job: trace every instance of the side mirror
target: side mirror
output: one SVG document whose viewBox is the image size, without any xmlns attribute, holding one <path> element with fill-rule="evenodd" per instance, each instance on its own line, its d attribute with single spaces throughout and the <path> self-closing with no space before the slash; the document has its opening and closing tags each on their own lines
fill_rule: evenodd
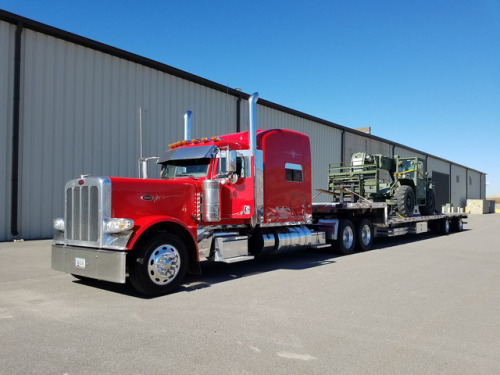
<svg viewBox="0 0 500 375">
<path fill-rule="evenodd" d="M 227 152 L 226 150 L 226 172 L 228 173 L 232 173 L 236 172 L 237 168 L 237 158 L 236 151 L 232 151 L 228 150 Z"/>
</svg>

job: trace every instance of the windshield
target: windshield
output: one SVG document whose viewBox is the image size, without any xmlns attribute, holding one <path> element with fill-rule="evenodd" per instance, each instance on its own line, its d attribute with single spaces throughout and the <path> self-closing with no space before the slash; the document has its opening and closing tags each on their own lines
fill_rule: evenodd
<svg viewBox="0 0 500 375">
<path fill-rule="evenodd" d="M 168 162 L 162 164 L 161 175 L 161 179 L 168 179 L 178 177 L 206 177 L 210 160 L 209 158 L 202 158 L 204 159 L 178 160 L 171 160 Z"/>
</svg>

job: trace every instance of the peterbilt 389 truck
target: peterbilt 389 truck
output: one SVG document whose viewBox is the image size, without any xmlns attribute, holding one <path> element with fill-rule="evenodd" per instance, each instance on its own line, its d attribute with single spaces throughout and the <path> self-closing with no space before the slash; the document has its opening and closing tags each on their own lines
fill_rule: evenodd
<svg viewBox="0 0 500 375">
<path fill-rule="evenodd" d="M 163 156 L 156 160 L 161 169 L 160 179 L 82 176 L 67 183 L 65 187 L 64 218 L 54 220 L 55 235 L 52 247 L 52 268 L 69 273 L 80 279 L 88 278 L 123 283 L 129 278 L 135 290 L 148 295 L 168 294 L 179 286 L 188 272 L 199 273 L 201 260 L 230 263 L 250 260 L 262 255 L 283 253 L 300 249 L 330 247 L 344 254 L 370 249 L 374 237 L 426 232 L 432 229 L 446 234 L 451 230 L 462 231 L 464 214 L 437 214 L 402 217 L 386 203 L 368 200 L 343 200 L 333 191 L 325 191 L 332 200 L 313 204 L 311 180 L 311 156 L 308 136 L 295 131 L 283 129 L 257 130 L 256 117 L 257 92 L 249 98 L 249 131 L 200 139 L 190 139 L 190 121 L 185 121 L 185 140 L 171 144 Z"/>
</svg>

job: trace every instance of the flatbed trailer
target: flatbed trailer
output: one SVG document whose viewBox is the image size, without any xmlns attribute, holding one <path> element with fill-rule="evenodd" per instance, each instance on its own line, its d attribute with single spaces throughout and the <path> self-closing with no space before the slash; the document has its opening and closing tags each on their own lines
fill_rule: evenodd
<svg viewBox="0 0 500 375">
<path fill-rule="evenodd" d="M 312 203 L 313 213 L 321 230 L 326 232 L 326 237 L 338 251 L 344 254 L 350 254 L 356 251 L 365 251 L 371 248 L 373 239 L 379 237 L 391 237 L 408 234 L 415 234 L 431 232 L 447 235 L 451 232 L 458 232 L 463 230 L 464 219 L 468 218 L 468 214 L 463 212 L 437 213 L 430 215 L 421 215 L 416 212 L 412 217 L 405 217 L 391 212 L 390 208 L 386 202 L 366 202 L 328 202 Z"/>
</svg>

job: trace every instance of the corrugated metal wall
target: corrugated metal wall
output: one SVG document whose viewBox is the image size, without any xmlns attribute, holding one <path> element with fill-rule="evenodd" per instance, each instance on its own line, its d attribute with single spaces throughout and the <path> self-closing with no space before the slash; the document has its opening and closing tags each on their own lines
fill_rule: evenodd
<svg viewBox="0 0 500 375">
<path fill-rule="evenodd" d="M 0 156 L 3 166 L 0 170 L 0 241 L 9 238 L 10 232 L 10 218 L 11 212 L 10 201 L 11 193 L 12 133 L 13 85 L 14 49 L 15 32 L 16 27 L 0 20 Z"/>
<path fill-rule="evenodd" d="M 465 207 L 466 203 L 467 191 L 467 187 L 466 183 L 467 177 L 467 170 L 461 166 L 451 165 L 450 183 L 451 197 L 450 202 L 453 206 L 458 207 Z"/>
<path fill-rule="evenodd" d="M 208 88 L 135 63 L 33 31 L 25 30 L 23 37 L 23 53 L 21 137 L 21 181 L 20 221 L 21 235 L 24 239 L 52 237 L 51 221 L 57 215 L 62 215 L 63 186 L 66 181 L 83 173 L 97 175 L 137 176 L 137 160 L 139 156 L 139 106 L 143 107 L 143 156 L 159 156 L 168 146 L 169 142 L 183 138 L 183 114 L 188 109 L 193 111 L 192 125 L 194 137 L 235 132 L 236 98 Z"/>
<path fill-rule="evenodd" d="M 467 187 L 467 199 L 481 199 L 481 174 L 475 171 L 468 170 L 467 173 L 467 179 L 466 183 Z"/>
<path fill-rule="evenodd" d="M 300 132 L 306 134 L 310 137 L 312 166 L 312 179 L 313 197 L 317 193 L 313 190 L 317 188 L 324 189 L 328 189 L 328 168 L 330 163 L 340 164 L 341 160 L 342 131 L 338 129 L 330 127 L 264 106 L 258 106 L 257 111 L 257 129 L 284 128 Z M 245 121 L 243 130 L 248 129 L 248 114 L 245 110 Z M 315 201 L 330 200 L 323 195 L 315 199 Z M 241 103 L 246 106 L 246 101 Z"/>
<path fill-rule="evenodd" d="M 450 172 L 450 163 L 439 160 L 432 157 L 428 157 L 427 162 L 427 173 L 428 171 L 430 177 L 432 177 L 432 172 L 434 171 L 439 172 L 445 174 L 449 174 Z"/>
<path fill-rule="evenodd" d="M 413 150 L 398 146 L 397 145 L 394 149 L 394 155 L 398 155 L 401 157 L 419 157 L 425 160 L 425 155 L 421 153 L 419 153 Z"/>
<path fill-rule="evenodd" d="M 346 132 L 345 135 L 344 158 L 344 162 L 348 163 L 351 159 L 352 154 L 363 151 L 372 154 L 382 154 L 387 156 L 391 156 L 391 146 L 389 143 L 369 138 L 362 135 Z"/>
</svg>

